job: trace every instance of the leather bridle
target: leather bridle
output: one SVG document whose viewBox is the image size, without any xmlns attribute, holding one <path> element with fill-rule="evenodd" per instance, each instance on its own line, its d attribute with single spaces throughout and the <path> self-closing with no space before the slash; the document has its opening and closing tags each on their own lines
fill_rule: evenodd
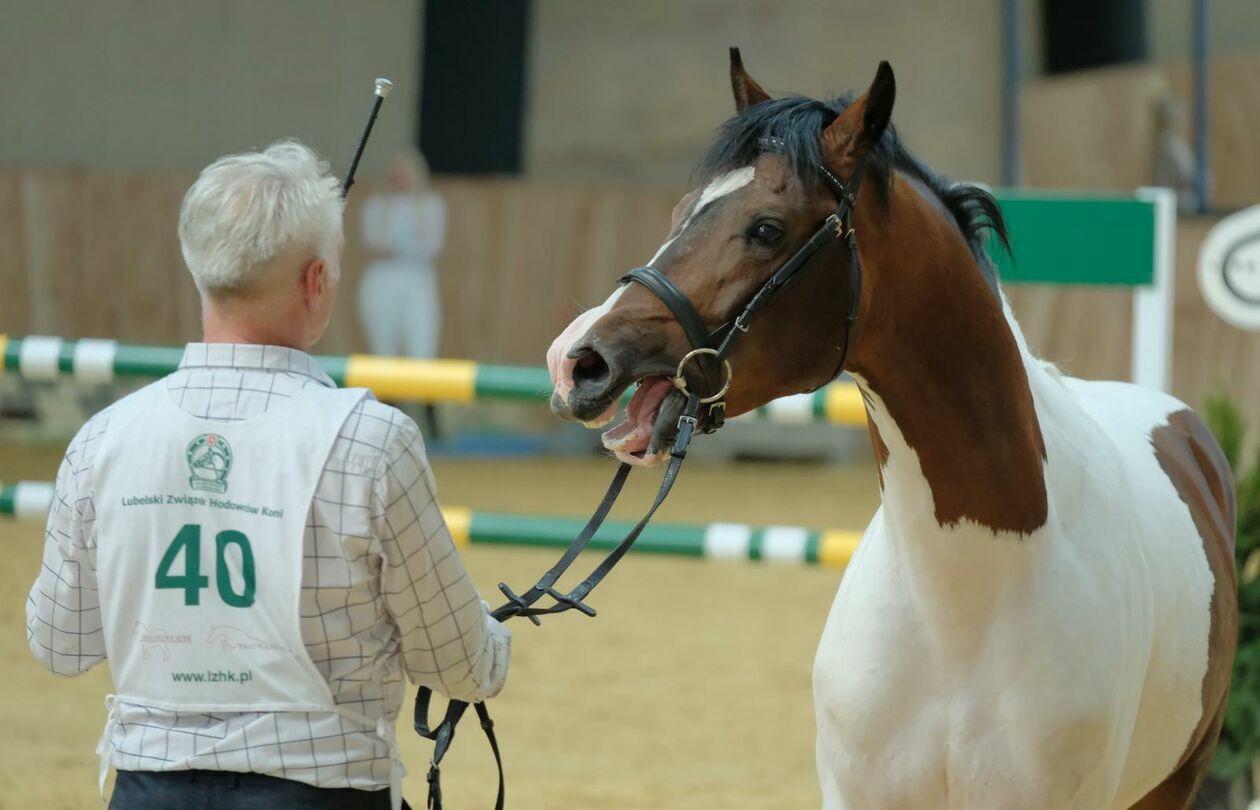
<svg viewBox="0 0 1260 810">
<path fill-rule="evenodd" d="M 696 430 L 713 433 L 725 420 L 725 397 L 733 377 L 729 356 L 741 335 L 749 331 L 753 319 L 777 292 L 793 281 L 816 253 L 835 238 L 847 244 L 849 251 L 848 302 L 841 353 L 831 380 L 843 371 L 859 310 L 861 291 L 861 267 L 852 217 L 866 161 L 861 157 L 847 182 L 842 182 L 820 162 L 813 167 L 821 182 L 837 196 L 837 206 L 806 241 L 752 295 L 735 318 L 710 332 L 688 297 L 671 280 L 652 266 L 635 267 L 619 280 L 623 283 L 637 283 L 646 287 L 664 303 L 681 326 L 692 348 L 679 363 L 672 382 L 687 398 L 660 487 L 647 513 L 583 581 L 567 593 L 556 589 L 557 582 L 588 545 L 616 502 L 632 466 L 622 463 L 594 514 L 553 567 L 532 587 L 518 596 L 503 582 L 498 587 L 508 601 L 490 614 L 500 622 L 520 615 L 539 625 L 539 617 L 575 610 L 593 618 L 597 612 L 584 601 L 629 550 L 671 491 Z M 418 734 L 435 742 L 428 778 L 428 809 L 441 810 L 440 764 L 454 738 L 455 728 L 470 704 L 452 699 L 441 723 L 431 727 L 428 716 L 432 690 L 420 686 L 415 703 L 414 726 Z M 503 767 L 493 724 L 483 702 L 474 704 L 475 709 L 495 757 L 500 781 L 494 810 L 503 810 L 505 799 Z M 718 379 L 714 390 L 706 395 L 696 390 L 686 379 L 687 366 L 694 361 L 705 379 Z M 764 136 L 758 143 L 763 152 L 784 152 L 783 140 Z M 534 606 L 545 595 L 552 601 L 543 607 Z"/>
<path fill-rule="evenodd" d="M 823 164 L 815 163 L 813 168 L 819 179 L 837 198 L 837 209 L 822 222 L 808 240 L 765 281 L 749 299 L 737 317 L 710 332 L 689 298 L 668 277 L 650 265 L 635 268 L 618 279 L 623 283 L 634 282 L 648 288 L 670 311 L 693 347 L 679 362 L 672 384 L 689 397 L 683 419 L 688 413 L 699 422 L 692 427 L 710 433 L 721 427 L 725 417 L 725 395 L 733 379 L 729 356 L 741 335 L 748 332 L 752 319 L 775 294 L 795 279 L 813 256 L 832 239 L 839 239 L 847 244 L 850 253 L 848 310 L 846 315 L 844 341 L 835 370 L 828 382 L 839 376 L 846 360 L 860 303 L 861 287 L 861 268 L 855 233 L 851 219 L 865 165 L 865 158 L 860 158 L 847 183 L 841 181 Z M 685 375 L 687 364 L 694 360 L 705 378 L 713 380 L 715 371 L 719 376 L 718 391 L 698 398 L 689 388 Z M 784 152 L 784 141 L 768 136 L 758 140 L 762 152 Z"/>
</svg>

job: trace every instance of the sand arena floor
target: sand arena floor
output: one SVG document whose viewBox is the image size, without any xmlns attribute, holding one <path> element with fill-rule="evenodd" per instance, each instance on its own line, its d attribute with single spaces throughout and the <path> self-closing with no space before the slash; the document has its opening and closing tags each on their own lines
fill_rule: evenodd
<svg viewBox="0 0 1260 810">
<path fill-rule="evenodd" d="M 514 660 L 508 687 L 491 705 L 505 757 L 509 808 L 800 808 L 817 806 L 810 674 L 813 652 L 840 576 L 835 570 L 630 556 L 594 596 L 598 620 L 570 614 L 538 627 L 515 621 Z M 39 562 L 42 527 L 4 519 L 0 529 L 9 563 L 0 568 L 0 668 L 6 733 L 0 741 L 0 808 L 95 808 L 97 763 L 93 750 L 104 720 L 103 698 L 111 689 L 105 666 L 77 679 L 56 679 L 37 665 L 25 649 L 24 602 Z M 878 503 L 874 468 L 779 464 L 694 465 L 682 477 L 659 520 L 697 522 L 720 520 L 845 528 L 862 527 Z M 585 516 L 598 500 L 614 467 L 604 460 L 438 460 L 434 464 L 443 503 L 491 510 Z M 495 789 L 494 762 L 474 720 L 464 724 L 443 769 L 445 798 L 451 810 L 491 808 Z M 479 547 L 466 550 L 465 559 L 483 594 L 492 595 L 499 580 L 528 587 L 553 560 L 552 552 Z M 0 480 L 52 479 L 60 450 L 0 446 Z M 409 769 L 404 791 L 414 806 L 423 807 L 430 744 L 411 732 L 409 698 L 397 734 Z M 647 471 L 632 481 L 616 517 L 636 518 L 656 488 L 657 474 Z"/>
</svg>

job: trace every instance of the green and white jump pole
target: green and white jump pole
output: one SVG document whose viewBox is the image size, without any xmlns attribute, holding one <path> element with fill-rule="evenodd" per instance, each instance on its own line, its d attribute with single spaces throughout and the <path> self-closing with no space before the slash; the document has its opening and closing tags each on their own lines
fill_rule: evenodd
<svg viewBox="0 0 1260 810">
<path fill-rule="evenodd" d="M 52 482 L 22 481 L 12 485 L 0 484 L 0 516 L 12 516 L 23 522 L 44 522 L 47 518 L 54 495 L 54 487 Z"/>
<path fill-rule="evenodd" d="M 418 360 L 360 355 L 315 357 L 322 369 L 339 385 L 368 387 L 384 398 L 450 402 L 470 402 L 477 399 L 546 401 L 552 388 L 545 368 L 481 364 L 460 360 Z M 70 340 L 52 336 L 8 337 L 0 334 L 0 369 L 34 381 L 53 381 L 65 376 L 84 384 L 102 384 L 125 378 L 157 378 L 176 371 L 184 351 L 182 347 L 125 344 L 105 339 Z"/>
<path fill-rule="evenodd" d="M 422 360 L 361 355 L 315 357 L 320 366 L 339 385 L 370 388 L 382 400 L 457 403 L 490 400 L 547 403 L 553 387 L 545 367 L 482 364 L 464 360 Z M 102 384 L 125 378 L 148 378 L 164 376 L 176 370 L 183 353 L 182 347 L 137 345 L 99 339 L 69 340 L 50 336 L 10 337 L 0 335 L 0 370 L 34 381 L 54 381 L 64 376 L 84 384 Z M 794 424 L 817 422 L 865 426 L 865 410 L 857 387 L 849 382 L 837 382 L 816 392 L 783 398 L 760 409 L 751 418 Z"/>
<path fill-rule="evenodd" d="M 791 526 L 758 527 L 732 523 L 692 524 L 650 523 L 633 547 L 634 552 L 708 559 L 753 561 L 845 567 L 860 538 L 860 532 L 837 530 L 817 530 Z M 488 545 L 563 549 L 584 527 L 584 519 L 474 511 L 457 507 L 442 507 L 452 538 L 458 546 Z M 0 515 L 10 515 L 23 522 L 45 522 L 53 497 L 52 483 L 25 481 L 12 485 L 0 485 Z M 594 537 L 590 549 L 609 551 L 632 529 L 632 522 L 608 521 Z"/>
</svg>

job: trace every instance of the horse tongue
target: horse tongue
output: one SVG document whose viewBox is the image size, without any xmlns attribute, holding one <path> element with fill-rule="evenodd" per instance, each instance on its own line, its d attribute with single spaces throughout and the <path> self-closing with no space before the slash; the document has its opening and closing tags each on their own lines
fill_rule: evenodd
<svg viewBox="0 0 1260 810">
<path fill-rule="evenodd" d="M 656 415 L 661 403 L 673 389 L 669 380 L 663 377 L 651 377 L 642 382 L 628 404 L 626 420 L 602 434 L 602 440 L 605 448 L 623 457 L 646 451 L 650 442 Z"/>
</svg>

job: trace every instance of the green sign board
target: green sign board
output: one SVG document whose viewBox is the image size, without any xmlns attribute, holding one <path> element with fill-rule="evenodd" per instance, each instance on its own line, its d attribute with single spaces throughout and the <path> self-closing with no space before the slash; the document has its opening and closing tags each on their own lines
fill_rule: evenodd
<svg viewBox="0 0 1260 810">
<path fill-rule="evenodd" d="M 1149 286 L 1154 284 L 1156 219 L 1154 202 L 1127 197 L 1050 197 L 1043 192 L 1037 196 L 1001 190 L 996 195 L 1009 229 L 1013 256 L 1007 254 L 995 240 L 990 240 L 989 249 L 1004 283 L 1027 283 Z"/>
</svg>

